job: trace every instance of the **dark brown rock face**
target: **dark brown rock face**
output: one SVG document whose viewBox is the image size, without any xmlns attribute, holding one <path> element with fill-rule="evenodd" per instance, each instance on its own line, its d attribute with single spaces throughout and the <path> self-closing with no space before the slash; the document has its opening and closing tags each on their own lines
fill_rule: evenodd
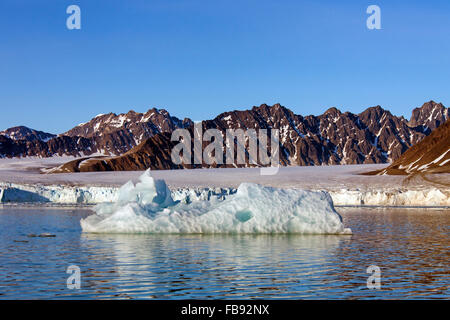
<svg viewBox="0 0 450 320">
<path fill-rule="evenodd" d="M 61 166 L 54 168 L 50 173 L 78 172 L 111 171 L 142 170 L 142 168 L 161 169 L 180 169 L 184 167 L 173 165 L 171 161 L 171 150 L 176 143 L 171 142 L 171 133 L 161 133 L 143 142 L 132 150 L 134 152 L 128 152 L 121 156 L 117 157 L 101 157 L 83 158 L 71 161 Z"/>
<path fill-rule="evenodd" d="M 422 107 L 413 109 L 411 118 L 408 124 L 412 127 L 416 127 L 419 126 L 423 128 L 423 132 L 427 132 L 427 134 L 438 127 L 442 124 L 449 118 L 450 114 L 449 109 L 444 107 L 441 103 L 437 103 L 432 101 L 425 103 Z"/>
<path fill-rule="evenodd" d="M 91 142 L 89 139 L 78 137 L 70 137 L 66 136 L 56 137 L 46 142 L 38 140 L 29 141 L 25 140 L 20 140 L 16 141 L 4 136 L 0 136 L 0 158 L 9 157 L 23 157 L 32 156 L 49 157 L 57 155 L 61 156 L 64 155 L 68 155 L 79 156 L 84 154 L 91 146 Z"/>
<path fill-rule="evenodd" d="M 2 135 L 0 135 L 0 158 L 7 157 L 18 157 L 22 155 L 25 149 L 23 145 L 24 145 L 24 143 L 20 144 L 11 139 L 6 136 Z"/>
<path fill-rule="evenodd" d="M 450 173 L 450 119 L 449 119 L 431 132 L 432 133 L 406 151 L 403 155 L 387 168 L 371 174 L 380 174 L 401 175 L 423 173 Z"/>
</svg>

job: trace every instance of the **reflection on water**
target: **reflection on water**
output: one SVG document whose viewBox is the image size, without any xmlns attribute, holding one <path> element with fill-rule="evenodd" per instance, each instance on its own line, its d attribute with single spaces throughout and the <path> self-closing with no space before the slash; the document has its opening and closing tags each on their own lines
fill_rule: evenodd
<svg viewBox="0 0 450 320">
<path fill-rule="evenodd" d="M 239 236 L 189 235 L 180 236 L 176 235 L 159 236 L 131 235 L 105 235 L 83 234 L 82 238 L 95 250 L 101 247 L 101 253 L 95 252 L 96 259 L 109 258 L 115 260 L 110 271 L 119 276 L 123 281 L 133 283 L 138 278 L 140 282 L 131 288 L 145 295 L 150 289 L 152 297 L 168 298 L 172 296 L 191 297 L 221 297 L 270 296 L 277 292 L 283 295 L 284 287 L 301 284 L 310 286 L 308 277 L 316 277 L 325 271 L 329 254 L 337 248 L 340 241 L 345 241 L 345 237 L 333 236 L 292 236 L 244 235 Z M 130 287 L 116 289 L 120 292 L 129 293 Z M 303 277 L 305 281 L 299 281 Z"/>
<path fill-rule="evenodd" d="M 426 210 L 340 209 L 345 223 L 355 233 L 350 236 L 250 235 L 125 235 L 81 234 L 79 219 L 91 213 L 86 209 L 37 207 L 32 208 L 4 207 L 0 212 L 0 298 L 146 298 L 171 299 L 225 298 L 229 299 L 254 298 L 450 298 L 449 245 L 450 211 Z M 81 290 L 69 290 L 66 286 L 66 268 L 73 263 L 81 268 Z M 367 277 L 366 268 L 370 265 L 378 265 L 382 271 L 381 290 L 369 290 L 366 286 Z M 56 238 L 29 238 L 27 234 L 49 232 L 55 234 Z"/>
</svg>

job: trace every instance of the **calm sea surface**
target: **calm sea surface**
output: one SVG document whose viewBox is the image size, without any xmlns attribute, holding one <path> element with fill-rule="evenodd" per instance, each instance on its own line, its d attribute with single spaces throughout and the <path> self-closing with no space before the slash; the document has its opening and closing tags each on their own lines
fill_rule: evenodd
<svg viewBox="0 0 450 320">
<path fill-rule="evenodd" d="M 86 208 L 67 208 L 0 205 L 0 299 L 106 299 L 110 298 L 131 299 L 231 299 L 252 298 L 275 299 L 319 299 L 332 298 L 341 299 L 380 298 L 395 299 L 431 298 L 450 299 L 450 210 L 410 209 L 337 209 L 343 217 L 345 225 L 354 231 L 352 236 L 250 235 L 115 235 L 83 234 L 78 221 L 93 212 Z M 65 272 L 70 265 L 77 265 L 81 271 L 81 289 L 68 289 L 66 282 L 69 275 Z M 381 268 L 381 289 L 368 289 L 366 285 L 369 275 L 366 270 L 371 264 Z M 40 234 L 45 232 L 57 235 L 51 238 L 28 237 L 29 234 Z"/>
</svg>

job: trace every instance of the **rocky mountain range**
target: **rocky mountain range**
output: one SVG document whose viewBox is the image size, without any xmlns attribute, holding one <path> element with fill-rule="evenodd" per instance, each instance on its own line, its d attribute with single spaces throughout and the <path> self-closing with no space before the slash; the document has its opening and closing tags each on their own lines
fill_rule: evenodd
<svg viewBox="0 0 450 320">
<path fill-rule="evenodd" d="M 396 116 L 379 106 L 369 108 L 358 114 L 343 112 L 335 108 L 328 109 L 324 114 L 317 116 L 301 116 L 278 104 L 270 106 L 264 104 L 250 110 L 225 112 L 213 119 L 202 122 L 203 131 L 210 128 L 220 129 L 224 137 L 226 129 L 265 129 L 276 128 L 280 130 L 280 165 L 318 165 L 380 163 L 392 162 L 399 158 L 406 150 L 423 139 L 433 130 L 448 119 L 450 114 L 449 109 L 440 104 L 430 100 L 419 108 L 414 109 L 410 120 Z M 167 169 L 216 166 L 216 164 L 208 165 L 176 165 L 171 162 L 170 153 L 175 143 L 170 140 L 170 132 L 176 128 L 185 128 L 193 132 L 193 123 L 188 118 L 182 121 L 172 117 L 166 112 L 153 109 L 145 114 L 130 112 L 125 115 L 100 115 L 86 124 L 82 124 L 54 139 L 61 139 L 65 137 L 79 141 L 76 148 L 87 139 L 91 148 L 76 152 L 87 155 L 98 152 L 105 156 L 79 159 L 66 165 L 62 171 L 137 170 L 148 168 L 157 169 Z M 246 164 L 237 166 L 252 166 L 247 159 Z M 208 143 L 203 143 L 204 148 Z M 60 167 L 55 172 L 61 171 Z"/>
<path fill-rule="evenodd" d="M 88 122 L 80 124 L 72 129 L 62 134 L 61 136 L 80 137 L 96 139 L 97 143 L 105 146 L 104 154 L 122 154 L 146 139 L 156 134 L 164 132 L 171 132 L 178 128 L 186 128 L 193 124 L 191 120 L 187 118 L 183 120 L 171 116 L 166 110 L 153 108 L 144 113 L 138 113 L 132 110 L 125 114 L 117 115 L 113 113 L 98 115 Z M 106 143 L 101 140 L 110 140 L 111 143 Z"/>
<path fill-rule="evenodd" d="M 22 128 L 22 132 L 34 132 L 40 134 L 34 134 L 35 139 L 31 139 L 31 134 L 27 135 L 9 134 L 17 131 L 13 128 L 0 132 L 0 157 L 25 157 L 29 156 L 46 157 L 69 155 L 80 157 L 94 155 L 107 155 L 111 156 L 123 154 L 155 134 L 166 132 L 171 132 L 175 129 L 188 127 L 194 123 L 189 119 L 181 120 L 170 115 L 166 110 L 153 108 L 144 113 L 137 113 L 133 111 L 117 115 L 113 113 L 97 116 L 88 122 L 80 124 L 68 131 L 57 136 L 23 127 L 15 127 Z"/>
</svg>

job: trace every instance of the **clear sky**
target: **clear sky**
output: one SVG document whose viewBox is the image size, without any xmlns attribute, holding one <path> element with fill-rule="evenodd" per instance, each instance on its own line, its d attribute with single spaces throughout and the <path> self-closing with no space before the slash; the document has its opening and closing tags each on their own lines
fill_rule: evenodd
<svg viewBox="0 0 450 320">
<path fill-rule="evenodd" d="M 299 114 L 320 114 L 331 106 L 356 113 L 377 104 L 409 119 L 412 109 L 431 99 L 450 105 L 450 0 L 375 0 L 371 1 L 351 0 L 235 0 L 84 0 L 0 0 L 0 130 L 18 124 L 54 133 L 60 133 L 101 113 L 113 112 L 120 113 L 133 109 L 142 112 L 152 107 L 166 108 L 172 115 L 200 120 L 211 118 L 222 112 L 237 109 L 247 109 L 262 103 L 273 104 L 278 102 Z M 66 9 L 71 3 L 81 7 L 81 30 L 68 30 L 66 26 Z M 366 7 L 376 3 L 381 9 L 381 30 L 369 30 L 366 26 Z"/>
</svg>

